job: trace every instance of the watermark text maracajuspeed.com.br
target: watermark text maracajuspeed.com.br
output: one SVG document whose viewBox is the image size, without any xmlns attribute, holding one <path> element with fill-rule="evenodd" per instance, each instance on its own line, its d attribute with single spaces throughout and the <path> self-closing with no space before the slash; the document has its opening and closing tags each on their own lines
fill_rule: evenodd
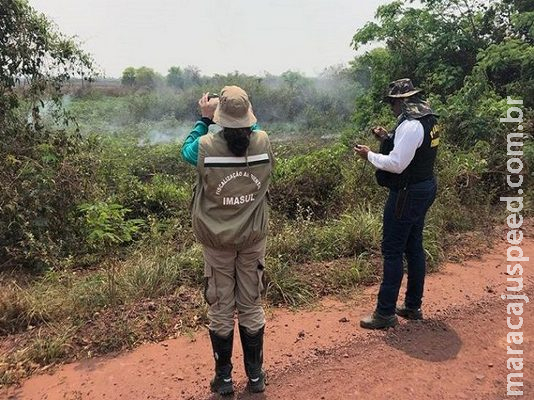
<svg viewBox="0 0 534 400">
<path fill-rule="evenodd" d="M 517 195 L 506 197 L 501 197 L 500 200 L 506 202 L 508 212 L 507 223 L 509 230 L 507 234 L 508 245 L 507 252 L 507 283 L 506 294 L 501 295 L 502 299 L 507 300 L 506 308 L 507 312 L 507 326 L 509 330 L 507 337 L 507 359 L 506 363 L 508 371 L 507 380 L 507 396 L 523 396 L 523 383 L 524 379 L 523 368 L 524 364 L 523 355 L 523 320 L 524 306 L 530 301 L 524 291 L 523 278 L 525 263 L 529 261 L 529 257 L 524 255 L 521 245 L 523 238 L 523 232 L 521 228 L 523 224 L 523 217 L 521 213 L 523 209 L 523 163 L 522 159 L 523 153 L 523 110 L 519 107 L 523 104 L 523 100 L 515 100 L 508 96 L 507 102 L 509 106 L 506 118 L 500 118 L 501 123 L 517 124 L 507 136 L 507 183 L 512 192 Z"/>
</svg>

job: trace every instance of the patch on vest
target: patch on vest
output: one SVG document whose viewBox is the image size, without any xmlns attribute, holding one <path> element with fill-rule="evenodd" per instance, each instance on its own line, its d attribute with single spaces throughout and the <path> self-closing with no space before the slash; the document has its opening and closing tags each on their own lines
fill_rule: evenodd
<svg viewBox="0 0 534 400">
<path fill-rule="evenodd" d="M 219 184 L 216 190 L 216 195 L 219 196 L 224 188 L 226 184 L 234 179 L 241 177 L 250 178 L 254 183 L 257 187 L 258 191 L 261 187 L 261 183 L 259 179 L 253 174 L 252 174 L 247 171 L 236 171 L 226 176 Z"/>
<path fill-rule="evenodd" d="M 442 130 L 442 129 L 441 125 L 436 124 L 433 128 L 431 132 L 430 131 L 431 141 L 430 146 L 431 148 L 436 147 L 439 145 L 440 138 L 440 134 Z"/>
<path fill-rule="evenodd" d="M 254 194 L 249 194 L 247 195 L 236 196 L 230 197 L 223 197 L 223 205 L 240 205 L 248 203 L 254 201 Z"/>
<path fill-rule="evenodd" d="M 255 189 L 260 190 L 262 185 L 260 179 L 248 171 L 241 171 L 237 170 L 229 174 L 222 179 L 215 190 L 215 194 L 220 197 L 223 206 L 238 206 L 253 202 L 257 193 L 253 190 Z M 245 184 L 241 183 L 236 183 L 230 188 L 226 187 L 229 183 L 239 178 L 249 180 L 249 182 Z M 253 191 L 253 193 L 241 194 L 243 190 L 248 192 Z"/>
</svg>

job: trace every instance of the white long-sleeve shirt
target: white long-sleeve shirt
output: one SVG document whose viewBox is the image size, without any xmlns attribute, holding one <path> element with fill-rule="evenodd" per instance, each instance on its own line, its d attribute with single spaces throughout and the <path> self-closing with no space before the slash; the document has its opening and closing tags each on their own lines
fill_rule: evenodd
<svg viewBox="0 0 534 400">
<path fill-rule="evenodd" d="M 411 162 L 417 149 L 422 145 L 424 138 L 424 129 L 422 125 L 419 121 L 415 120 L 405 120 L 395 129 L 394 147 L 389 155 L 385 155 L 369 151 L 368 156 L 368 160 L 378 169 L 398 174 L 402 173 Z"/>
</svg>

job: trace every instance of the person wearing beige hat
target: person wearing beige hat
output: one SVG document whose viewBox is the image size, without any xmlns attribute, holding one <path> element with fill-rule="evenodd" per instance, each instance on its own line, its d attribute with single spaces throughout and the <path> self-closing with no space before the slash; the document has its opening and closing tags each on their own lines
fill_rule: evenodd
<svg viewBox="0 0 534 400">
<path fill-rule="evenodd" d="M 267 195 L 274 163 L 274 157 L 267 134 L 257 128 L 255 116 L 246 91 L 236 86 L 225 86 L 217 98 L 211 98 L 206 92 L 199 101 L 202 117 L 195 125 L 182 147 L 182 158 L 197 168 L 197 182 L 192 203 L 192 223 L 195 236 L 203 244 L 205 287 L 204 293 L 208 306 L 209 332 L 215 358 L 215 375 L 210 384 L 211 390 L 222 395 L 232 394 L 234 390 L 231 376 L 234 329 L 234 315 L 237 311 L 240 337 L 243 349 L 245 371 L 248 378 L 247 388 L 252 392 L 261 392 L 265 390 L 265 374 L 262 368 L 265 315 L 261 302 L 265 284 L 264 270 L 268 215 Z M 208 133 L 208 127 L 215 122 L 223 129 L 216 133 Z"/>
</svg>

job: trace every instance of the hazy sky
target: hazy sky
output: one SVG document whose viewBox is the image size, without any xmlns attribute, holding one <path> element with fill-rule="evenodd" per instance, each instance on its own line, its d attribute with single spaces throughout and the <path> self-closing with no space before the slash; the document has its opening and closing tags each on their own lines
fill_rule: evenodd
<svg viewBox="0 0 534 400">
<path fill-rule="evenodd" d="M 300 71 L 310 76 L 320 73 L 324 67 L 341 63 L 346 63 L 356 55 L 349 45 L 356 30 L 372 19 L 378 5 L 390 2 L 386 0 L 359 1 L 355 0 L 176 0 L 29 0 L 30 4 L 56 22 L 63 34 L 79 36 L 85 50 L 89 51 L 108 77 L 119 77 L 126 66 L 148 66 L 163 74 L 173 65 L 181 66 L 194 65 L 200 68 L 203 74 L 226 73 L 237 70 L 249 74 L 262 74 L 267 71 L 276 75 L 289 69 Z"/>
</svg>

